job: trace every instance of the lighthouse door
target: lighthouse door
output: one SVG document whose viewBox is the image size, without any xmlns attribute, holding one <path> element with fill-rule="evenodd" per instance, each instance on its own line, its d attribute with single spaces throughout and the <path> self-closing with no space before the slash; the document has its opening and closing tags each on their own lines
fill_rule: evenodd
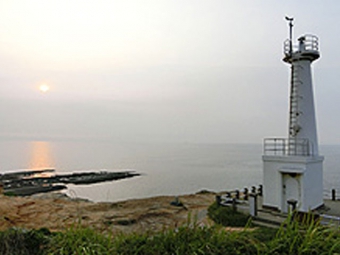
<svg viewBox="0 0 340 255">
<path fill-rule="evenodd" d="M 288 205 L 287 201 L 290 200 L 296 200 L 297 202 L 297 207 L 298 209 L 301 200 L 300 181 L 300 174 L 293 174 L 289 173 L 291 174 L 283 174 L 282 176 L 283 180 L 282 195 L 282 211 L 286 213 L 288 212 Z"/>
</svg>

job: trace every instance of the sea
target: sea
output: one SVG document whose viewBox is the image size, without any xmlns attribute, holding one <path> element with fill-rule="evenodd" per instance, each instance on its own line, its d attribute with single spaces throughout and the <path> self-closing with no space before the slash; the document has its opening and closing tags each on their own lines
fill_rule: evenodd
<svg viewBox="0 0 340 255">
<path fill-rule="evenodd" d="M 127 179 L 88 185 L 68 185 L 68 189 L 64 191 L 69 196 L 87 199 L 97 202 L 115 202 L 129 199 L 142 198 L 164 195 L 176 196 L 183 194 L 190 194 L 205 190 L 217 192 L 248 188 L 262 184 L 262 159 L 263 149 L 261 144 L 205 144 L 183 143 L 118 143 L 106 141 L 31 141 L 5 140 L 0 142 L 0 173 L 11 172 L 19 170 L 55 169 L 57 173 L 66 173 L 92 171 L 134 171 L 142 175 Z M 325 156 L 324 167 L 324 196 L 329 197 L 331 189 L 336 189 L 340 193 L 340 145 L 321 145 L 319 149 L 321 155 Z"/>
</svg>

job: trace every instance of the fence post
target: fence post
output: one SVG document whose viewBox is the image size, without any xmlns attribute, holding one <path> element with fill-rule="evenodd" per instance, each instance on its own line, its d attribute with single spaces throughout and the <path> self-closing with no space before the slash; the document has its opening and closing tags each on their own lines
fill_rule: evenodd
<svg viewBox="0 0 340 255">
<path fill-rule="evenodd" d="M 248 188 L 244 188 L 244 200 L 248 200 Z"/>
<path fill-rule="evenodd" d="M 336 199 L 336 190 L 334 189 L 333 188 L 331 192 L 332 194 L 332 201 L 335 201 Z"/>
<path fill-rule="evenodd" d="M 262 198 L 263 192 L 263 185 L 259 185 L 259 189 L 258 190 L 259 196 L 261 196 Z"/>
<path fill-rule="evenodd" d="M 291 219 L 292 222 L 295 219 L 297 204 L 298 201 L 294 199 L 289 199 L 291 200 L 287 200 L 287 203 L 289 208 L 289 212 L 292 216 Z"/>
<path fill-rule="evenodd" d="M 240 193 L 238 189 L 237 191 L 236 189 L 235 194 L 236 199 L 240 199 Z"/>
<path fill-rule="evenodd" d="M 216 198 L 216 203 L 219 207 L 221 204 L 221 196 L 220 195 L 216 195 L 215 200 Z"/>
<path fill-rule="evenodd" d="M 252 217 L 258 216 L 257 215 L 257 194 L 253 193 L 249 194 L 249 210 L 250 210 L 249 212 Z"/>
<path fill-rule="evenodd" d="M 232 200 L 232 207 L 233 211 L 235 211 L 236 213 L 237 209 L 236 200 L 234 197 Z"/>
</svg>

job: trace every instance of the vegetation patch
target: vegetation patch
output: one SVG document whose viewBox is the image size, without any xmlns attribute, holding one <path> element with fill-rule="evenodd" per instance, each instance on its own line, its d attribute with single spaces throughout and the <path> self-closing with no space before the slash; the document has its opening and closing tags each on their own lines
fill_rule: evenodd
<svg viewBox="0 0 340 255">
<path fill-rule="evenodd" d="M 205 189 L 199 191 L 195 194 L 216 194 L 216 192 L 207 190 Z"/>
<path fill-rule="evenodd" d="M 278 229 L 258 228 L 254 231 L 246 231 L 234 232 L 226 231 L 224 227 L 217 224 L 211 227 L 202 227 L 189 219 L 186 225 L 178 228 L 165 230 L 157 233 L 131 234 L 102 234 L 93 229 L 77 226 L 67 229 L 63 232 L 51 234 L 47 229 L 31 230 L 12 228 L 0 233 L 0 255 L 7 255 L 88 255 L 115 254 L 120 255 L 145 254 L 150 255 L 191 254 L 204 254 L 208 255 L 223 254 L 254 254 L 269 255 L 294 254 L 299 255 L 340 254 L 340 232 L 336 229 L 322 226 L 311 218 L 303 223 L 288 218 L 286 222 Z"/>
<path fill-rule="evenodd" d="M 2 193 L 6 196 L 13 197 L 17 196 L 14 192 L 9 191 Z"/>
<path fill-rule="evenodd" d="M 223 226 L 240 227 L 244 227 L 249 223 L 250 219 L 250 215 L 245 214 L 236 210 L 231 207 L 223 206 L 218 205 L 215 201 L 208 209 L 208 214 L 209 218 L 213 220 L 214 222 Z"/>
<path fill-rule="evenodd" d="M 49 241 L 50 233 L 47 229 L 34 230 L 30 230 L 15 228 L 11 228 L 4 232 L 0 232 L 0 255 L 29 255 L 36 254 L 34 255 L 46 254 L 42 251 L 44 251 Z"/>
</svg>

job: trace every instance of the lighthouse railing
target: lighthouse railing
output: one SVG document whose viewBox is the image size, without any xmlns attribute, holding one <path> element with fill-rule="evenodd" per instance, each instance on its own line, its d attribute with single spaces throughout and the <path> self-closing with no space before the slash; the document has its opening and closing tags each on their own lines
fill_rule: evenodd
<svg viewBox="0 0 340 255">
<path fill-rule="evenodd" d="M 309 156 L 313 155 L 313 148 L 310 143 L 308 139 L 286 138 L 268 138 L 264 139 L 264 155 L 283 156 Z"/>
<path fill-rule="evenodd" d="M 314 35 L 308 34 L 307 34 L 303 36 L 304 40 L 303 39 L 304 51 L 318 51 L 319 49 L 319 44 L 318 37 Z M 292 45 L 290 39 L 286 39 L 283 44 L 283 47 L 285 56 L 289 56 L 290 54 L 294 52 L 298 52 L 300 48 L 299 45 Z"/>
<path fill-rule="evenodd" d="M 319 49 L 318 37 L 314 35 L 312 35 L 308 34 L 304 36 L 305 38 L 304 45 L 305 43 L 305 50 L 318 51 Z"/>
</svg>

